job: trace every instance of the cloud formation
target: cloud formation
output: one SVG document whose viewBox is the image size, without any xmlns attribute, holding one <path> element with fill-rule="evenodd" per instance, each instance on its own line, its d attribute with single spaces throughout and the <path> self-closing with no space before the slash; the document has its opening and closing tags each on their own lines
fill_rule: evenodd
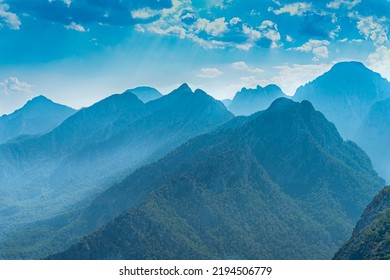
<svg viewBox="0 0 390 280">
<path fill-rule="evenodd" d="M 310 40 L 301 46 L 294 48 L 291 49 L 293 50 L 303 52 L 312 52 L 314 55 L 313 61 L 318 61 L 323 58 L 327 58 L 329 55 L 329 51 L 327 47 L 330 43 L 329 41 L 325 40 L 318 40 L 310 39 Z"/>
<path fill-rule="evenodd" d="M 351 9 L 362 2 L 361 0 L 335 0 L 325 5 L 329 8 L 334 9 L 338 9 L 343 6 L 347 7 L 347 9 Z"/>
<path fill-rule="evenodd" d="M 390 48 L 388 48 L 384 46 L 379 46 L 373 53 L 369 54 L 368 58 L 367 59 L 367 63 L 368 67 L 377 72 L 381 73 L 383 77 L 387 78 L 390 82 Z"/>
<path fill-rule="evenodd" d="M 197 76 L 203 78 L 215 78 L 220 76 L 224 73 L 219 70 L 220 69 L 214 68 L 202 68 Z"/>
<path fill-rule="evenodd" d="M 70 23 L 72 24 L 66 25 L 65 24 L 65 28 L 69 30 L 72 30 L 80 32 L 86 32 L 87 30 L 81 25 L 74 22 Z"/>
<path fill-rule="evenodd" d="M 31 85 L 25 82 L 19 81 L 17 77 L 10 77 L 1 82 L 0 81 L 0 85 L 1 93 L 6 94 L 12 93 L 13 92 L 17 92 L 30 94 L 33 93 Z"/>
<path fill-rule="evenodd" d="M 260 68 L 256 67 L 250 67 L 247 63 L 243 61 L 238 61 L 240 62 L 235 62 L 231 64 L 231 67 L 234 69 L 239 70 L 243 70 L 252 73 L 260 73 L 264 72 L 264 70 Z"/>
<path fill-rule="evenodd" d="M 158 16 L 160 10 L 164 8 L 168 8 L 172 6 L 171 0 L 139 0 L 135 1 L 131 0 L 67 0 L 36 0 L 32 1 L 14 0 L 9 0 L 10 4 L 17 14 L 27 14 L 35 17 L 41 19 L 60 23 L 64 25 L 70 25 L 73 21 L 83 25 L 88 24 L 105 24 L 119 26 L 133 25 L 142 22 L 148 22 L 150 19 L 155 20 L 154 16 Z M 153 16 L 147 16 L 151 14 Z"/>
<path fill-rule="evenodd" d="M 388 38 L 389 28 L 388 29 L 389 20 L 385 17 L 378 18 L 373 16 L 368 16 L 366 17 L 361 15 L 357 12 L 348 14 L 350 17 L 358 20 L 357 22 L 357 26 L 359 33 L 363 35 L 366 40 L 371 40 L 377 46 L 388 42 Z"/>
<path fill-rule="evenodd" d="M 0 28 L 5 24 L 8 28 L 16 30 L 20 29 L 21 23 L 20 19 L 19 18 L 16 14 L 9 11 L 9 5 L 2 3 L 5 1 L 1 0 L 0 1 Z"/>
<path fill-rule="evenodd" d="M 292 16 L 303 16 L 304 14 L 312 9 L 312 5 L 311 3 L 299 2 L 295 2 L 297 3 L 288 4 L 276 10 L 273 10 L 273 12 L 277 15 L 284 14 L 282 13 L 287 13 L 291 15 Z"/>
</svg>

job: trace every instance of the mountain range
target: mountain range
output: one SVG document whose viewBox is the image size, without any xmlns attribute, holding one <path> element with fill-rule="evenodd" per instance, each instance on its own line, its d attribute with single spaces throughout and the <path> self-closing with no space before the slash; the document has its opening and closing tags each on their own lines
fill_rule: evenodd
<svg viewBox="0 0 390 280">
<path fill-rule="evenodd" d="M 85 199 L 95 196 L 98 192 L 145 163 L 151 162 L 161 157 L 182 143 L 195 136 L 209 131 L 215 127 L 231 119 L 233 115 L 219 102 L 200 90 L 193 91 L 185 84 L 169 94 L 145 104 L 130 92 L 111 96 L 87 108 L 81 109 L 53 130 L 46 134 L 15 139 L 0 146 L 0 185 L 1 201 L 0 212 L 2 229 L 12 228 L 16 225 L 48 218 L 80 203 Z"/>
<path fill-rule="evenodd" d="M 296 103 L 286 98 L 276 99 L 269 109 L 250 117 L 234 119 L 213 132 L 194 138 L 153 164 L 140 168 L 120 183 L 113 186 L 97 197 L 85 211 L 86 219 L 95 224 L 96 232 L 86 236 L 67 250 L 49 257 L 51 259 L 329 259 L 348 236 L 366 205 L 384 183 L 373 170 L 369 159 L 363 151 L 353 143 L 343 141 L 334 125 L 328 122 L 322 114 L 314 109 L 309 102 Z"/>
<path fill-rule="evenodd" d="M 70 116 L 76 112 L 76 110 L 66 106 L 55 103 L 43 96 L 38 96 L 29 101 L 20 109 L 8 115 L 4 115 L 0 117 L 0 144 L 4 143 L 12 139 L 22 135 L 33 135 L 46 133 L 57 126 Z"/>
<path fill-rule="evenodd" d="M 279 87 L 273 84 L 271 84 L 264 87 L 258 86 L 253 89 L 242 88 L 241 91 L 237 92 L 232 101 L 227 103 L 225 99 L 225 105 L 227 105 L 227 108 L 236 115 L 243 115 L 247 116 L 259 111 L 265 110 L 270 106 L 272 102 L 278 98 L 286 96 Z"/>
<path fill-rule="evenodd" d="M 390 131 L 390 82 L 358 62 L 337 63 L 326 73 L 298 89 L 296 95 L 289 100 L 277 85 L 248 89 L 244 88 L 231 100 L 217 101 L 199 88 L 193 92 L 186 83 L 165 96 L 151 87 L 139 87 L 115 94 L 79 111 L 54 103 L 42 96 L 35 98 L 14 113 L 0 118 L 0 127 L 6 140 L 0 141 L 0 258 L 9 259 L 318 259 L 389 259 L 388 232 L 389 187 L 385 188 L 374 198 L 386 183 L 380 176 L 390 181 Z"/>
</svg>

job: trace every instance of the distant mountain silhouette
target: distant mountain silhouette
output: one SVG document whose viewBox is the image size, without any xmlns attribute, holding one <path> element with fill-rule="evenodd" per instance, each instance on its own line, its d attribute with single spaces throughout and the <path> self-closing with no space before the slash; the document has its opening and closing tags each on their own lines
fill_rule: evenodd
<svg viewBox="0 0 390 280">
<path fill-rule="evenodd" d="M 127 90 L 126 92 L 130 92 L 136 95 L 139 99 L 145 103 L 159 98 L 163 96 L 157 89 L 145 86 L 140 86 L 142 87 L 139 87 Z"/>
<path fill-rule="evenodd" d="M 258 86 L 254 89 L 250 89 L 244 88 L 236 94 L 228 108 L 232 112 L 236 115 L 243 115 L 247 116 L 259 111 L 267 109 L 275 99 L 282 97 L 287 97 L 278 86 L 272 84 L 265 87 Z"/>
<path fill-rule="evenodd" d="M 354 140 L 356 132 L 364 120 L 373 104 L 386 98 L 390 97 L 390 83 L 379 74 L 372 71 L 359 62 L 342 62 L 334 65 L 328 72 L 317 78 L 313 81 L 297 89 L 294 99 L 300 101 L 306 99 L 313 103 L 314 107 L 322 112 L 330 121 L 334 122 L 343 137 Z"/>
<path fill-rule="evenodd" d="M 227 108 L 231 105 L 232 101 L 231 99 L 224 99 L 220 101 L 225 105 L 226 109 Z"/>
<path fill-rule="evenodd" d="M 27 102 L 23 107 L 8 115 L 4 115 L 0 117 L 0 144 L 1 144 L 21 135 L 28 134 L 32 135 L 37 134 L 42 134 L 47 132 L 54 128 L 64 121 L 67 118 L 76 112 L 76 110 L 66 106 L 55 103 L 43 96 L 38 96 Z"/>
<path fill-rule="evenodd" d="M 390 107 L 390 98 L 375 103 L 371 108 L 358 131 L 356 136 L 356 140 L 372 158 L 374 168 L 390 183 Z"/>
<path fill-rule="evenodd" d="M 182 145 L 157 162 L 139 169 L 120 183 L 115 185 L 99 195 L 83 213 L 84 225 L 90 229 L 99 228 L 103 223 L 109 222 L 97 231 L 85 237 L 65 252 L 48 257 L 52 259 L 329 259 L 347 237 L 367 204 L 384 183 L 373 170 L 369 158 L 355 143 L 343 141 L 333 124 L 329 122 L 306 101 L 297 103 L 285 98 L 281 98 L 272 103 L 269 109 L 246 118 L 236 118 L 213 132 L 195 138 Z"/>
<path fill-rule="evenodd" d="M 389 236 L 390 228 L 390 187 L 388 186 L 381 191 L 367 207 L 353 232 L 352 236 L 348 242 L 335 254 L 335 259 L 372 260 L 375 259 L 381 259 L 390 260 L 390 234 Z"/>
<path fill-rule="evenodd" d="M 390 91 L 390 82 L 383 78 L 378 74 L 365 67 L 361 62 L 343 62 L 334 65 L 330 71 L 304 86 L 298 89 L 293 99 L 300 100 L 306 99 L 313 103 L 314 107 L 319 110 L 336 125 L 343 137 L 354 141 L 366 151 L 372 160 L 374 167 L 379 173 L 383 177 L 388 181 L 390 180 L 390 148 L 388 144 L 389 134 L 387 133 L 390 119 L 389 109 Z"/>
<path fill-rule="evenodd" d="M 145 104 L 130 92 L 111 96 L 87 108 L 82 109 L 70 117 L 59 126 L 47 134 L 17 139 L 0 146 L 0 205 L 1 226 L 4 230 L 15 225 L 49 217 L 62 212 L 65 208 L 78 203 L 89 197 L 92 197 L 104 187 L 118 180 L 139 166 L 156 160 L 192 137 L 207 132 L 230 119 L 234 116 L 219 102 L 200 90 L 193 92 L 186 84 L 172 93 Z M 21 206 L 15 208 L 16 203 Z"/>
</svg>

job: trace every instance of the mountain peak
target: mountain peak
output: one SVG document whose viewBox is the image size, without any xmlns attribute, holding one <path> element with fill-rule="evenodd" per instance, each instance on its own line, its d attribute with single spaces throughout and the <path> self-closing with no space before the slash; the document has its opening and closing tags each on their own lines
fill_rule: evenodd
<svg viewBox="0 0 390 280">
<path fill-rule="evenodd" d="M 180 96 L 185 95 L 192 94 L 193 92 L 187 83 L 183 83 L 182 85 L 175 89 L 167 95 L 166 96 L 166 97 L 171 98 L 176 98 Z"/>
<path fill-rule="evenodd" d="M 276 91 L 280 91 L 282 92 L 281 88 L 275 84 L 269 84 L 265 87 L 264 88 L 266 91 L 267 89 L 270 90 Z"/>
<path fill-rule="evenodd" d="M 180 87 L 175 90 L 182 92 L 187 92 L 192 93 L 192 90 L 191 89 L 187 83 L 183 83 Z"/>
<path fill-rule="evenodd" d="M 196 89 L 194 92 L 194 94 L 208 95 L 206 92 L 200 89 Z"/>
<path fill-rule="evenodd" d="M 162 95 L 157 89 L 147 86 L 140 86 L 135 88 L 126 90 L 125 93 L 132 93 L 138 97 L 142 102 L 146 103 L 148 102 L 159 98 L 163 96 Z"/>
<path fill-rule="evenodd" d="M 277 112 L 279 115 L 281 111 L 285 115 L 289 114 L 290 111 L 298 112 L 298 114 L 307 115 L 311 115 L 315 113 L 316 111 L 312 104 L 308 101 L 304 100 L 300 102 L 296 102 L 290 99 L 285 97 L 282 97 L 275 100 L 266 111 L 267 112 L 273 112 L 271 113 Z"/>
<path fill-rule="evenodd" d="M 322 113 L 316 110 L 310 102 L 305 100 L 301 102 L 296 102 L 288 98 L 278 98 L 272 103 L 268 109 L 261 112 L 252 122 L 252 123 L 256 129 L 252 131 L 253 135 L 257 135 L 258 138 L 262 138 L 264 133 L 267 129 L 273 131 L 277 134 L 284 134 L 284 135 L 288 141 L 301 141 L 297 139 L 306 139 L 308 132 L 311 136 L 314 139 L 324 147 L 331 147 L 338 144 L 343 141 L 334 125 L 326 119 Z"/>
<path fill-rule="evenodd" d="M 298 88 L 293 99 L 299 101 L 307 99 L 331 121 L 335 123 L 337 127 L 343 136 L 348 139 L 353 139 L 357 128 L 363 121 L 373 104 L 379 101 L 390 97 L 390 83 L 375 72 L 366 67 L 363 63 L 353 61 L 351 62 L 343 62 L 335 64 L 330 70 L 314 80 L 305 85 Z"/>
<path fill-rule="evenodd" d="M 58 104 L 49 99 L 41 95 L 30 100 L 21 108 L 8 115 L 5 115 L 0 118 L 0 144 L 23 134 L 41 134 L 49 131 L 60 124 L 77 111 L 64 105 Z"/>
<path fill-rule="evenodd" d="M 30 105 L 40 104 L 49 103 L 54 103 L 53 101 L 42 95 L 38 95 L 40 96 L 37 96 L 28 101 L 27 102 L 25 106 Z"/>
<path fill-rule="evenodd" d="M 249 115 L 262 110 L 268 108 L 271 103 L 277 98 L 286 96 L 283 92 L 278 86 L 273 84 L 270 84 L 262 88 L 259 84 L 256 88 L 250 88 L 248 89 L 244 87 L 235 95 L 229 108 L 234 114 L 239 115 Z"/>
<path fill-rule="evenodd" d="M 269 108 L 269 110 L 277 109 L 281 108 L 285 108 L 289 106 L 293 106 L 295 104 L 300 104 L 296 102 L 295 102 L 290 99 L 285 97 L 281 97 L 272 102 Z M 311 102 L 305 101 L 303 101 L 309 103 Z"/>
<path fill-rule="evenodd" d="M 340 62 L 333 65 L 331 69 L 332 70 L 350 70 L 363 69 L 371 71 L 370 69 L 365 66 L 362 62 L 356 61 L 343 61 L 345 62 Z"/>
</svg>

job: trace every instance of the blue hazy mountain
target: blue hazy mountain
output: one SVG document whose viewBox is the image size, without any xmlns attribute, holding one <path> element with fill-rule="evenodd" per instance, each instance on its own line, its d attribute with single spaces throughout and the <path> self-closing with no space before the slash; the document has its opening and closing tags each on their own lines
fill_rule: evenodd
<svg viewBox="0 0 390 280">
<path fill-rule="evenodd" d="M 55 259 L 329 259 L 349 235 L 365 207 L 384 183 L 372 168 L 369 158 L 356 144 L 342 139 L 334 126 L 308 102 L 296 103 L 284 97 L 272 103 L 270 108 L 249 117 L 239 117 L 208 134 L 199 136 L 187 142 L 157 162 L 143 167 L 134 172 L 121 183 L 115 185 L 99 195 L 83 213 L 83 225 L 90 230 L 100 228 L 95 232 L 82 238 L 79 242 L 63 252 L 49 257 Z"/>
<path fill-rule="evenodd" d="M 390 145 L 389 147 L 390 139 L 390 97 L 373 105 L 363 122 L 356 135 L 356 140 L 371 157 L 375 168 L 389 183 L 390 181 Z"/>
<path fill-rule="evenodd" d="M 138 87 L 131 89 L 130 89 L 125 92 L 130 92 L 136 95 L 139 99 L 145 103 L 159 98 L 163 96 L 157 89 L 150 87 L 144 86 L 140 86 L 142 87 Z"/>
<path fill-rule="evenodd" d="M 163 97 L 145 104 L 130 92 L 111 96 L 87 108 L 82 109 L 67 119 L 59 126 L 47 134 L 16 139 L 0 146 L 0 184 L 1 202 L 0 211 L 2 227 L 11 227 L 17 224 L 50 217 L 61 212 L 64 208 L 76 204 L 86 198 L 93 196 L 108 184 L 121 178 L 136 168 L 161 157 L 182 143 L 195 136 L 204 133 L 234 117 L 223 105 L 201 90 L 193 91 L 185 84 L 173 92 Z"/>
<path fill-rule="evenodd" d="M 258 86 L 253 89 L 248 89 L 244 87 L 241 91 L 237 92 L 230 104 L 226 107 L 236 115 L 243 115 L 247 116 L 259 111 L 267 109 L 275 99 L 282 97 L 287 97 L 278 86 L 272 84 L 265 87 Z"/>
<path fill-rule="evenodd" d="M 390 171 L 389 166 L 390 162 L 389 131 L 390 116 L 389 112 L 390 82 L 383 78 L 379 74 L 372 71 L 359 62 L 343 62 L 337 64 L 328 72 L 302 87 L 298 89 L 293 99 L 300 100 L 306 99 L 311 101 L 313 105 L 335 124 L 344 138 L 353 140 L 367 152 L 371 159 L 375 168 L 379 173 L 383 177 L 388 181 L 390 180 Z"/>
<path fill-rule="evenodd" d="M 231 105 L 232 101 L 231 99 L 224 99 L 220 101 L 225 105 L 226 109 L 227 108 Z"/>
<path fill-rule="evenodd" d="M 390 260 L 390 234 L 389 236 L 390 228 L 390 187 L 388 186 L 383 189 L 373 200 L 367 207 L 355 228 L 350 239 L 336 254 L 334 258 L 339 259 L 368 260 L 382 259 L 383 260 Z"/>
<path fill-rule="evenodd" d="M 300 101 L 305 99 L 310 101 L 316 109 L 320 110 L 328 119 L 334 123 L 344 138 L 355 140 L 356 132 L 362 124 L 368 113 L 372 105 L 379 101 L 383 100 L 390 97 L 390 83 L 379 74 L 372 71 L 359 62 L 342 62 L 334 65 L 328 72 L 317 78 L 313 81 L 297 89 L 294 99 Z"/>
<path fill-rule="evenodd" d="M 43 96 L 38 96 L 27 102 L 23 107 L 8 115 L 4 115 L 0 117 L 0 144 L 1 144 L 21 135 L 27 134 L 32 135 L 45 133 L 51 130 L 57 126 L 70 116 L 76 112 L 76 110 L 66 106 L 55 103 Z"/>
</svg>

